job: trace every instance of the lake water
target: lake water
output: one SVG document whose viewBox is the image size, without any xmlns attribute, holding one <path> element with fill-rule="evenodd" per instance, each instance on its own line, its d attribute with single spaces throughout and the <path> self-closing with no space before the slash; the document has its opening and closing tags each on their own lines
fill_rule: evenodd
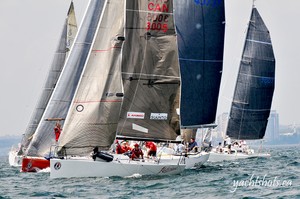
<svg viewBox="0 0 300 199">
<path fill-rule="evenodd" d="M 179 175 L 159 177 L 161 176 L 143 176 L 132 178 L 122 178 L 118 177 L 108 178 L 84 178 L 62 179 L 49 179 L 49 172 L 31 173 L 20 173 L 18 168 L 10 167 L 6 156 L 0 157 L 0 198 L 106 198 L 153 198 L 157 199 L 162 198 L 261 198 L 300 198 L 300 146 L 283 146 L 279 147 L 267 147 L 272 156 L 269 158 L 254 158 L 235 161 L 231 162 L 211 163 L 206 163 L 202 168 L 195 170 L 187 170 Z"/>
</svg>

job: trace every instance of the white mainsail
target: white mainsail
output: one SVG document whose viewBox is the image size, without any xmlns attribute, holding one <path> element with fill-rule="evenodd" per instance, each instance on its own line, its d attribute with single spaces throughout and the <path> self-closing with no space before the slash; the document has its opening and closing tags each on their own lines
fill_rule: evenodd
<svg viewBox="0 0 300 199">
<path fill-rule="evenodd" d="M 59 141 L 59 145 L 65 148 L 68 155 L 86 155 L 90 153 L 94 147 L 98 146 L 101 150 L 106 150 L 110 147 L 114 140 L 120 112 L 123 97 L 121 73 L 121 49 L 124 39 L 124 1 L 105 1 L 103 12 L 98 23 L 95 37 L 80 81 L 65 123 L 63 131 Z"/>
<path fill-rule="evenodd" d="M 89 12 L 86 12 L 84 19 L 79 29 L 80 29 L 76 37 L 68 58 L 51 97 L 48 105 L 43 115 L 41 122 L 40 122 L 27 151 L 27 155 L 32 156 L 43 156 L 50 151 L 51 145 L 55 143 L 55 137 L 53 129 L 55 126 L 56 121 L 51 120 L 51 118 L 65 119 L 68 111 L 80 78 L 82 73 L 83 68 L 86 62 L 86 58 L 89 54 L 92 43 L 97 26 L 100 14 L 101 14 L 103 6 L 103 1 L 91 1 L 88 7 Z"/>
</svg>

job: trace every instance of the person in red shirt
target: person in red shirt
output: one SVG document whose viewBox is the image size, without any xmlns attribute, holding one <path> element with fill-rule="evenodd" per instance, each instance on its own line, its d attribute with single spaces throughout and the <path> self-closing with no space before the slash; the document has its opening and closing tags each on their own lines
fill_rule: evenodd
<svg viewBox="0 0 300 199">
<path fill-rule="evenodd" d="M 143 151 L 139 148 L 139 144 L 136 143 L 134 146 L 134 149 L 130 152 L 132 152 L 131 157 L 132 160 L 136 160 L 141 158 L 142 160 L 143 158 Z"/>
<path fill-rule="evenodd" d="M 123 153 L 127 152 L 132 150 L 133 149 L 129 146 L 129 142 L 127 141 L 125 141 L 123 142 L 121 148 L 122 146 Z"/>
<path fill-rule="evenodd" d="M 54 129 L 55 137 L 56 142 L 58 142 L 59 136 L 60 138 L 61 130 L 61 126 L 59 122 L 57 122 Z"/>
<path fill-rule="evenodd" d="M 148 159 L 150 155 L 151 156 L 156 157 L 157 147 L 155 143 L 153 142 L 146 142 L 145 144 L 146 148 L 148 148 L 149 149 L 147 153 L 147 154 Z"/>
<path fill-rule="evenodd" d="M 116 154 L 120 154 L 124 153 L 123 149 L 122 149 L 121 145 L 120 145 L 118 140 L 115 141 L 116 145 Z"/>
</svg>

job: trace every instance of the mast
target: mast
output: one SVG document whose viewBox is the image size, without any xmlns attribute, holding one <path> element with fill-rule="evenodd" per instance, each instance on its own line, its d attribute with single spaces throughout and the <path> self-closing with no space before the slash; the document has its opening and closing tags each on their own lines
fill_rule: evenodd
<svg viewBox="0 0 300 199">
<path fill-rule="evenodd" d="M 79 79 L 81 76 L 83 68 L 86 62 L 86 57 L 88 56 L 92 43 L 98 22 L 103 6 L 103 1 L 95 0 L 90 0 L 88 7 L 83 20 L 80 27 L 74 43 L 72 47 L 69 55 L 62 72 L 59 78 L 56 86 L 51 97 L 47 107 L 40 122 L 32 141 L 29 146 L 27 150 L 27 155 L 36 156 L 43 156 L 49 152 L 50 148 L 55 142 L 54 128 L 57 121 L 46 120 L 52 118 L 66 118 L 66 116 L 76 89 L 78 84 Z M 63 129 L 64 120 L 60 123 Z"/>
<path fill-rule="evenodd" d="M 62 70 L 67 56 L 68 56 L 68 52 L 70 48 L 73 43 L 75 36 L 77 32 L 77 26 L 74 8 L 73 1 L 70 5 L 66 19 L 63 28 L 57 48 L 45 82 L 42 92 L 34 110 L 25 132 L 24 137 L 22 141 L 22 145 L 27 148 L 35 132 L 44 112 L 52 94 Z"/>
<path fill-rule="evenodd" d="M 264 137 L 272 102 L 273 95 L 275 84 L 275 59 L 269 32 L 260 15 L 256 8 L 253 6 L 247 33 L 242 56 L 232 103 L 227 129 L 227 135 L 234 139 L 261 139 Z"/>
</svg>

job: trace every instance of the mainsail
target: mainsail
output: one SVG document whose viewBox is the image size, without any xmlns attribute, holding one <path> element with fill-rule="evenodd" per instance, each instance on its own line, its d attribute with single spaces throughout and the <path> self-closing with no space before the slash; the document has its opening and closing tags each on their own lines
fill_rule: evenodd
<svg viewBox="0 0 300 199">
<path fill-rule="evenodd" d="M 180 110 L 180 120 L 181 128 L 197 128 L 207 124 L 212 124 L 215 120 L 220 84 L 222 72 L 225 24 L 224 0 L 207 1 L 205 0 L 176 0 L 174 3 L 174 10 L 175 20 L 178 42 L 179 59 L 180 63 L 181 87 Z"/>
<path fill-rule="evenodd" d="M 27 148 L 30 142 L 32 137 L 35 132 L 44 112 L 52 94 L 62 70 L 67 56 L 71 46 L 73 43 L 75 36 L 77 32 L 77 26 L 74 8 L 73 2 L 71 2 L 67 16 L 64 24 L 63 29 L 52 63 L 44 86 L 40 97 L 34 110 L 24 135 L 22 142 L 23 147 Z"/>
<path fill-rule="evenodd" d="M 59 145 L 65 149 L 68 155 L 88 155 L 96 146 L 103 150 L 108 150 L 115 139 L 116 131 L 120 113 L 123 96 L 123 90 L 121 74 L 121 58 L 122 46 L 124 39 L 124 1 L 106 0 L 103 11 L 97 26 L 97 32 L 88 57 L 87 62 L 66 120 L 62 134 L 59 141 Z"/>
<path fill-rule="evenodd" d="M 65 64 L 64 68 L 60 76 L 46 109 L 35 133 L 32 141 L 29 146 L 27 150 L 27 155 L 36 156 L 42 156 L 49 151 L 51 146 L 55 141 L 54 129 L 56 121 L 52 121 L 56 119 L 65 119 L 73 97 L 84 66 L 92 44 L 100 16 L 103 7 L 104 1 L 92 0 L 90 2 L 83 21 L 80 28 Z"/>
<path fill-rule="evenodd" d="M 122 76 L 124 87 L 124 96 L 120 118 L 117 133 L 118 136 L 137 139 L 164 140 L 175 140 L 178 132 L 176 130 L 180 129 L 173 124 L 173 120 L 177 118 L 176 111 L 176 98 L 180 91 L 179 65 L 178 61 L 177 44 L 173 16 L 173 1 L 126 0 L 125 35 L 126 41 L 123 46 L 122 67 Z"/>
<path fill-rule="evenodd" d="M 253 8 L 252 11 L 245 43 L 239 70 L 232 104 L 227 129 L 227 135 L 232 138 L 237 139 L 261 139 L 264 137 L 270 111 L 273 95 L 275 83 L 275 60 L 271 41 L 269 32 L 256 8 Z"/>
</svg>

